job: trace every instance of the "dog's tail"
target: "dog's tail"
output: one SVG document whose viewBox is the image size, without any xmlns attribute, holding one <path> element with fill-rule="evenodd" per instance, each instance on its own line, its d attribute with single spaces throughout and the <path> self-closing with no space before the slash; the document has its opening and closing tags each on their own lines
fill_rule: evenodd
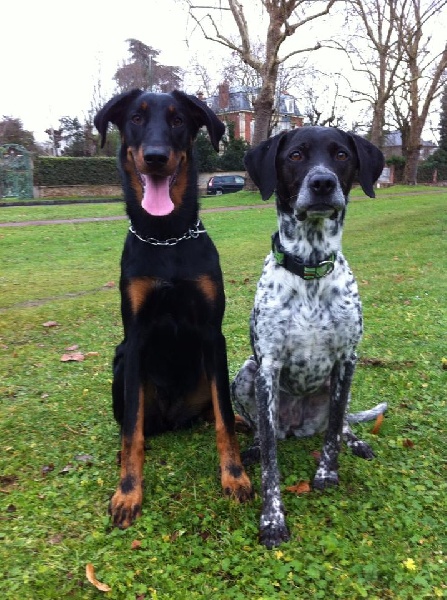
<svg viewBox="0 0 447 600">
<path fill-rule="evenodd" d="M 378 404 L 370 409 L 353 413 L 348 413 L 347 418 L 348 423 L 357 423 L 374 420 L 380 415 L 384 413 L 387 409 L 387 403 L 383 402 Z"/>
</svg>

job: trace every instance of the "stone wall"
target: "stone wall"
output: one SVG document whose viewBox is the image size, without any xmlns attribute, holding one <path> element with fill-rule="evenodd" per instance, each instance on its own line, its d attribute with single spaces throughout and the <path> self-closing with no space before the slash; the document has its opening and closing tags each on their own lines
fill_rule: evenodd
<svg viewBox="0 0 447 600">
<path fill-rule="evenodd" d="M 34 187 L 34 198 L 52 198 L 76 196 L 89 198 L 94 197 L 102 197 L 106 198 L 111 197 L 122 197 L 122 190 L 121 186 L 113 185 L 78 185 L 74 186 L 64 186 L 50 187 L 46 186 L 38 187 Z"/>
<path fill-rule="evenodd" d="M 102 198 L 117 197 L 122 198 L 122 190 L 121 186 L 111 185 L 79 185 L 75 186 L 62 186 L 52 187 L 46 186 L 38 187 L 34 187 L 34 198 L 59 198 L 75 196 L 89 198 L 95 197 Z M 218 173 L 200 173 L 198 179 L 199 195 L 206 195 L 206 188 L 208 180 Z M 218 175 L 226 175 L 228 174 L 245 176 L 245 171 L 238 172 L 219 172 Z"/>
</svg>

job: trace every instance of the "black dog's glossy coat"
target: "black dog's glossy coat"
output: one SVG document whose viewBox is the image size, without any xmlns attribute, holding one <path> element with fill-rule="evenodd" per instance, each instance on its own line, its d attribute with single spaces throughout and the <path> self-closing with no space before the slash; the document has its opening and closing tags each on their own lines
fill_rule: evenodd
<svg viewBox="0 0 447 600">
<path fill-rule="evenodd" d="M 223 490 L 242 502 L 252 496 L 251 484 L 241 464 L 234 428 L 234 416 L 230 400 L 225 340 L 221 328 L 225 307 L 224 288 L 217 250 L 198 219 L 197 175 L 193 154 L 193 142 L 200 128 L 205 125 L 215 150 L 224 131 L 224 125 L 208 107 L 198 99 L 178 91 L 166 95 L 133 90 L 110 99 L 94 119 L 104 143 L 109 122 L 118 126 L 122 141 L 119 158 L 126 208 L 131 224 L 122 255 L 120 287 L 124 339 L 116 348 L 113 370 L 114 377 L 112 386 L 114 415 L 121 427 L 122 442 L 120 483 L 109 505 L 113 523 L 121 528 L 128 527 L 141 512 L 144 451 L 144 437 L 187 426 L 200 417 L 209 418 L 214 414 Z M 168 191 L 160 193 L 159 206 L 155 201 L 158 187 Z"/>
</svg>

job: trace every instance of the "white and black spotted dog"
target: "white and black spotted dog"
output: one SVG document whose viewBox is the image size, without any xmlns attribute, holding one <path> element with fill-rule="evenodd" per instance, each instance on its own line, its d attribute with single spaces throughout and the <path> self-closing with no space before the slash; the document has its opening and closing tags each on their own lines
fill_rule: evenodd
<svg viewBox="0 0 447 600">
<path fill-rule="evenodd" d="M 250 324 L 250 334 L 254 355 L 246 361 L 232 384 L 233 400 L 237 411 L 255 431 L 255 444 L 245 455 L 249 460 L 261 456 L 263 508 L 260 523 L 260 541 L 269 548 L 289 539 L 280 492 L 276 440 L 291 435 L 302 437 L 326 431 L 320 462 L 313 483 L 314 488 L 321 489 L 338 483 L 337 460 L 343 438 L 355 454 L 367 459 L 375 457 L 371 448 L 353 434 L 348 423 L 372 419 L 387 409 L 384 403 L 368 411 L 348 416 L 350 388 L 356 360 L 356 347 L 362 335 L 362 309 L 356 282 L 341 249 L 342 232 L 349 192 L 356 176 L 365 194 L 374 198 L 373 185 L 382 171 L 384 160 L 381 151 L 361 137 L 334 128 L 304 127 L 275 136 L 246 153 L 245 165 L 265 201 L 275 192 L 279 230 L 272 238 L 272 250 L 266 259 L 257 288 Z"/>
</svg>

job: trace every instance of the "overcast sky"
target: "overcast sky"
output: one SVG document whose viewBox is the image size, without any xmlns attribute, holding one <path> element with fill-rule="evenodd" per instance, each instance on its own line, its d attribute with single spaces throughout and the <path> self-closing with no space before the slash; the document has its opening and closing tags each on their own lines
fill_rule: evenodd
<svg viewBox="0 0 447 600">
<path fill-rule="evenodd" d="M 223 55 L 228 57 L 228 51 L 218 44 L 204 41 L 199 32 L 191 36 L 193 23 L 189 21 L 183 3 L 172 0 L 136 0 L 119 4 L 109 0 L 78 0 L 71 2 L 64 0 L 3 0 L 1 4 L 0 117 L 7 116 L 21 119 L 25 129 L 32 131 L 38 143 L 49 140 L 44 130 L 52 126 L 57 127 L 61 116 L 78 117 L 82 122 L 90 106 L 94 86 L 100 79 L 104 96 L 108 99 L 114 92 L 113 76 L 121 62 L 129 57 L 126 39 L 135 38 L 160 51 L 159 59 L 163 64 L 175 65 L 187 70 L 192 57 L 196 52 L 201 63 L 208 64 L 211 71 L 221 65 Z M 307 41 L 300 32 L 300 38 L 294 37 L 287 43 L 305 47 L 334 34 L 335 16 L 316 21 L 313 32 L 306 28 Z M 252 36 L 264 29 L 258 25 L 263 15 L 258 13 L 260 3 L 245 1 L 244 7 Z M 340 71 L 342 55 L 330 51 L 320 50 L 317 57 Z M 235 28 L 231 15 L 227 15 L 227 22 Z M 439 22 L 431 25 L 443 27 Z M 187 89 L 192 94 L 198 90 Z"/>
<path fill-rule="evenodd" d="M 113 86 L 112 78 L 120 62 L 128 57 L 126 39 L 135 38 L 161 51 L 160 62 L 187 68 L 190 55 L 185 42 L 186 32 L 186 13 L 171 0 L 152 0 L 118 3 L 107 0 L 78 0 L 71 2 L 60 0 L 5 0 L 1 2 L 0 119 L 3 115 L 21 119 L 25 129 L 33 131 L 37 141 L 46 141 L 45 129 L 52 125 L 57 126 L 60 117 L 66 116 L 82 118 L 90 106 L 94 83 L 100 78 L 104 87 L 109 86 L 112 94 Z"/>
</svg>

